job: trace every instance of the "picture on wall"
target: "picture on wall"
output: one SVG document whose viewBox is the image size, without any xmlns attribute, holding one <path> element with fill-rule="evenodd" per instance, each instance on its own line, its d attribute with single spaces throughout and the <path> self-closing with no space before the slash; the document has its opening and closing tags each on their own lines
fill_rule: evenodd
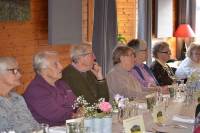
<svg viewBox="0 0 200 133">
<path fill-rule="evenodd" d="M 0 21 L 26 21 L 30 19 L 30 0 L 0 0 Z"/>
</svg>

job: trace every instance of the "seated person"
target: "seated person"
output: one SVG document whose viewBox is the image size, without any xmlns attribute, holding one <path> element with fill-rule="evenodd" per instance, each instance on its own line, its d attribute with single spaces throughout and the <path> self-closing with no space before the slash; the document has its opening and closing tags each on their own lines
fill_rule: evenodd
<svg viewBox="0 0 200 133">
<path fill-rule="evenodd" d="M 12 129 L 18 133 L 30 133 L 34 128 L 38 128 L 40 126 L 39 125 L 33 117 L 28 108 L 25 102 L 23 97 L 14 92 L 13 89 L 21 84 L 20 80 L 21 76 L 20 72 L 19 71 L 19 66 L 16 60 L 12 57 L 0 57 L 0 131 L 2 131 L 8 129 Z"/>
<path fill-rule="evenodd" d="M 150 69 L 154 75 L 154 76 L 156 79 L 159 85 L 162 86 L 170 85 L 174 82 L 175 74 L 174 74 L 172 69 L 167 65 L 167 61 L 170 59 L 171 51 L 169 48 L 169 47 L 168 43 L 164 42 L 157 42 L 153 47 L 153 56 L 155 59 L 155 61 L 151 64 Z"/>
<path fill-rule="evenodd" d="M 73 110 L 72 106 L 74 103 L 75 98 L 76 98 L 71 89 L 64 81 L 60 80 L 59 80 L 62 76 L 62 68 L 63 68 L 60 62 L 59 63 L 58 53 L 53 51 L 43 51 L 45 52 L 40 52 L 35 55 L 33 61 L 33 66 L 36 73 L 36 75 L 27 88 L 24 94 L 24 97 L 29 109 L 36 120 L 40 123 L 45 123 L 50 125 L 51 126 L 65 125 L 65 120 L 71 118 L 73 114 Z"/>
<path fill-rule="evenodd" d="M 102 74 L 102 70 L 100 66 L 94 61 L 95 59 L 94 55 L 92 51 L 92 46 L 88 44 L 80 44 L 82 45 L 77 45 L 73 47 L 72 47 L 70 55 L 71 57 L 72 63 L 66 67 L 65 67 L 63 71 L 63 75 L 62 79 L 71 86 L 74 93 L 77 97 L 80 96 L 84 96 L 85 99 L 91 104 L 97 102 L 99 98 L 103 98 L 107 101 L 109 100 L 109 96 L 107 84 Z"/>
<path fill-rule="evenodd" d="M 199 111 L 200 113 L 200 97 L 198 97 L 198 103 L 196 107 L 195 115 L 195 119 L 199 114 L 200 117 Z"/>
<path fill-rule="evenodd" d="M 194 133 L 200 133 L 200 112 L 199 114 L 200 110 L 200 97 L 198 97 L 198 105 L 196 106 L 195 117 L 194 129 Z"/>
<path fill-rule="evenodd" d="M 194 72 L 197 73 L 195 72 L 199 72 L 200 74 L 200 45 L 192 43 L 189 48 L 187 52 L 187 56 L 181 63 L 178 67 L 176 71 L 176 76 L 180 79 L 185 79 L 189 76 Z"/>
<path fill-rule="evenodd" d="M 130 41 L 127 45 L 135 50 L 136 56 L 135 60 L 135 64 L 131 72 L 132 72 L 133 76 L 139 81 L 141 86 L 142 86 L 142 88 L 146 90 L 147 89 L 150 87 L 155 87 L 157 86 L 157 82 L 154 76 L 149 67 L 145 64 L 144 63 L 147 59 L 147 46 L 145 42 L 145 41 L 137 39 L 134 39 Z"/>
<path fill-rule="evenodd" d="M 145 94 L 148 94 L 144 92 L 142 92 L 142 88 L 140 85 L 140 84 L 130 72 L 134 65 L 135 55 L 133 49 L 127 46 L 119 46 L 115 48 L 112 55 L 113 63 L 114 66 L 113 67 L 108 73 L 106 77 L 106 78 L 108 85 L 111 99 L 113 99 L 117 93 L 118 94 L 129 98 L 140 98 L 144 99 L 145 98 Z"/>
</svg>

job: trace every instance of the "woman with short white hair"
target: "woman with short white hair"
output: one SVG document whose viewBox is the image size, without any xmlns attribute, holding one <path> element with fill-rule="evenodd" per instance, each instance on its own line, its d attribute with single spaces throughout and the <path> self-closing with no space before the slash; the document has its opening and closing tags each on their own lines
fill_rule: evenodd
<svg viewBox="0 0 200 133">
<path fill-rule="evenodd" d="M 20 80 L 21 76 L 19 69 L 19 66 L 15 58 L 11 57 L 0 57 L 0 132 L 4 130 L 14 130 L 18 133 L 30 133 L 34 128 L 39 127 L 39 125 L 32 116 L 29 110 L 28 109 L 23 97 L 14 92 L 13 89 L 21 84 Z"/>
<path fill-rule="evenodd" d="M 189 48 L 187 52 L 187 56 L 181 63 L 178 67 L 176 71 L 176 76 L 181 79 L 185 79 L 189 76 L 194 72 L 196 72 L 200 73 L 200 45 L 195 43 L 192 43 Z"/>
<path fill-rule="evenodd" d="M 45 51 L 37 53 L 34 57 L 33 62 L 33 66 L 36 73 L 36 75 L 29 85 L 24 94 L 24 97 L 29 108 L 32 114 L 36 120 L 40 123 L 45 123 L 50 125 L 51 126 L 58 126 L 63 125 L 65 124 L 65 120 L 70 119 L 74 115 L 74 111 L 72 107 L 76 98 L 74 94 L 68 84 L 61 80 L 60 80 L 62 76 L 62 70 L 63 68 L 59 60 L 59 57 L 57 52 L 53 51 Z"/>
</svg>

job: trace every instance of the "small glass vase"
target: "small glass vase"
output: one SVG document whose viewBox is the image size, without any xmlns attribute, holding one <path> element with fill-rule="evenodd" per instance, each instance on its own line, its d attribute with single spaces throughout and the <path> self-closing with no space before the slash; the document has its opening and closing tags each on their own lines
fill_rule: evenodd
<svg viewBox="0 0 200 133">
<path fill-rule="evenodd" d="M 84 126 L 85 128 L 89 128 L 91 131 L 94 131 L 94 118 L 85 118 L 84 121 Z"/>
<path fill-rule="evenodd" d="M 103 126 L 102 130 L 103 129 L 102 133 L 112 133 L 112 116 L 106 116 L 102 118 L 102 128 Z"/>
<path fill-rule="evenodd" d="M 94 118 L 94 133 L 102 133 L 103 127 L 102 128 L 103 123 L 102 118 Z"/>
</svg>

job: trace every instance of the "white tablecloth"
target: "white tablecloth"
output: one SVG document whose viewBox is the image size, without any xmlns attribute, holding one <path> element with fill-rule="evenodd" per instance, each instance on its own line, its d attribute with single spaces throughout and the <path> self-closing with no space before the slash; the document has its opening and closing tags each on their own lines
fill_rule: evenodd
<svg viewBox="0 0 200 133">
<path fill-rule="evenodd" d="M 183 118 L 185 117 L 189 118 L 194 119 L 194 116 L 196 104 L 194 103 L 187 105 L 185 103 L 181 103 L 170 101 L 170 104 L 166 111 L 167 116 L 167 120 L 166 125 L 162 126 L 158 125 L 154 123 L 153 124 L 153 119 L 151 113 L 151 112 L 146 111 L 148 112 L 143 113 L 144 122 L 146 131 L 154 131 L 156 130 L 169 133 L 192 133 L 193 128 L 193 124 L 189 123 L 191 124 L 187 123 L 179 122 L 172 120 L 173 117 L 178 115 L 179 116 L 183 116 Z M 115 118 L 114 117 L 113 124 L 113 133 L 120 133 L 120 132 L 122 129 L 122 123 L 119 123 L 117 119 Z"/>
</svg>

